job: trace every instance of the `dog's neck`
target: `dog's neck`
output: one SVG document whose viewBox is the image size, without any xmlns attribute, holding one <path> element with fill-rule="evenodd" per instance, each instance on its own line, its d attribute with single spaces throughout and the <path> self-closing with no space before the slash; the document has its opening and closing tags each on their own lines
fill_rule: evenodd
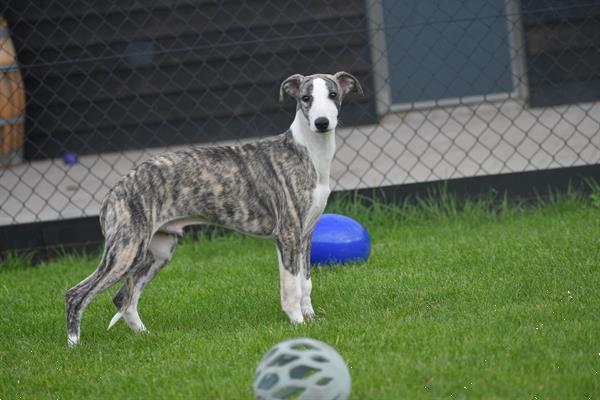
<svg viewBox="0 0 600 400">
<path fill-rule="evenodd" d="M 326 184 L 329 188 L 329 181 L 331 166 L 335 151 L 335 129 L 325 133 L 314 132 L 310 129 L 308 120 L 304 115 L 301 110 L 297 110 L 294 121 L 292 123 L 290 129 L 295 142 L 307 148 L 309 156 L 317 172 L 318 184 Z"/>
</svg>

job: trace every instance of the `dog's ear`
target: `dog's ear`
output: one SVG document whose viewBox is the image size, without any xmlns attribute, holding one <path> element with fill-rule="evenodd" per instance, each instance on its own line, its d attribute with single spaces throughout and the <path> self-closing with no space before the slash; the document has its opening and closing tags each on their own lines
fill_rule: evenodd
<svg viewBox="0 0 600 400">
<path fill-rule="evenodd" d="M 346 72 L 341 71 L 334 74 L 334 75 L 341 87 L 344 95 L 348 94 L 349 92 L 353 92 L 357 93 L 362 96 L 364 93 L 362 88 L 358 80 L 352 75 Z"/>
<path fill-rule="evenodd" d="M 294 74 L 283 81 L 280 87 L 280 91 L 279 100 L 281 103 L 284 99 L 284 94 L 287 94 L 295 99 L 297 99 L 299 95 L 300 89 L 301 84 L 305 76 L 298 74 Z"/>
</svg>

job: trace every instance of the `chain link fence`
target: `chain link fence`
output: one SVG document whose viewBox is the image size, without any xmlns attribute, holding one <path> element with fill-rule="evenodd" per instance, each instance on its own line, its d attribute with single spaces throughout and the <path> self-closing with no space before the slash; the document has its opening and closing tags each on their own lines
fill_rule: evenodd
<svg viewBox="0 0 600 400">
<path fill-rule="evenodd" d="M 568 0 L 343 0 L 214 1 L 196 0 L 122 1 L 68 0 L 39 2 L 8 0 L 0 11 L 0 226 L 97 215 L 100 201 L 117 179 L 152 154 L 193 144 L 236 143 L 286 131 L 293 118 L 294 102 L 278 103 L 279 83 L 290 74 L 346 71 L 358 76 L 366 93 L 363 98 L 349 98 L 342 111 L 337 136 L 338 149 L 333 166 L 333 190 L 346 190 L 515 172 L 596 164 L 600 161 L 600 1 Z"/>
</svg>

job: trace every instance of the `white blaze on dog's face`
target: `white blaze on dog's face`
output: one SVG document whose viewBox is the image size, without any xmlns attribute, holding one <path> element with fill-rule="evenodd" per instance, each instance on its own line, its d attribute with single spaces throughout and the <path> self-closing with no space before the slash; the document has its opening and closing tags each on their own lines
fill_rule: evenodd
<svg viewBox="0 0 600 400">
<path fill-rule="evenodd" d="M 338 88 L 335 82 L 321 78 L 315 78 L 305 84 L 305 94 L 301 98 L 301 107 L 306 110 L 305 114 L 309 122 L 310 129 L 314 132 L 319 132 L 324 133 L 334 130 L 337 126 L 339 109 L 336 101 L 338 94 Z"/>
<path fill-rule="evenodd" d="M 338 114 L 340 110 L 343 97 L 350 92 L 357 92 L 362 95 L 362 89 L 356 78 L 349 74 L 344 72 L 339 72 L 334 75 L 319 74 L 306 77 L 299 75 L 294 75 L 288 78 L 281 84 L 280 97 L 282 100 L 284 92 L 297 100 L 297 109 L 301 111 L 307 119 L 311 130 L 317 133 L 327 133 L 335 130 L 338 124 Z"/>
</svg>

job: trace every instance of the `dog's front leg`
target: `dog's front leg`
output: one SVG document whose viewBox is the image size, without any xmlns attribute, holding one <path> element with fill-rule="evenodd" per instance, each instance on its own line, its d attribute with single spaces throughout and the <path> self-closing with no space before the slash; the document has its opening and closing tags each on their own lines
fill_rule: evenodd
<svg viewBox="0 0 600 400">
<path fill-rule="evenodd" d="M 288 316 L 292 323 L 304 323 L 301 305 L 302 295 L 302 266 L 304 255 L 299 241 L 285 240 L 286 241 L 278 240 L 277 246 L 277 250 L 279 261 L 281 304 L 283 310 Z"/>
<path fill-rule="evenodd" d="M 301 304 L 301 311 L 307 321 L 313 320 L 315 315 L 314 310 L 312 306 L 311 299 L 312 284 L 311 277 L 311 269 L 310 258 L 311 252 L 312 230 L 304 240 L 304 254 L 301 273 L 301 289 L 302 293 Z"/>
</svg>

